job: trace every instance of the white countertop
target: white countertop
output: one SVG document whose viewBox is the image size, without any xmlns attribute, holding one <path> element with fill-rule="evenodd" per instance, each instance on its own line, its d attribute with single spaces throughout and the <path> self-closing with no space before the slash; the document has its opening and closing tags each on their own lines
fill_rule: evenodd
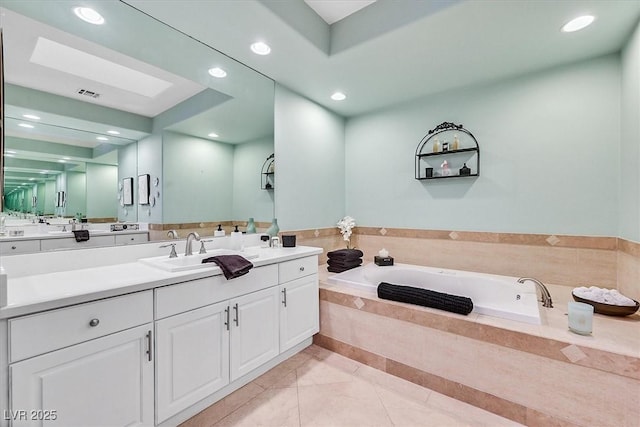
<svg viewBox="0 0 640 427">
<path fill-rule="evenodd" d="M 0 235 L 0 241 L 15 241 L 34 240 L 51 239 L 74 238 L 74 235 L 72 231 L 64 232 L 54 232 L 52 233 L 47 231 L 41 232 L 30 231 L 21 236 L 10 236 L 8 230 L 5 235 Z M 135 230 L 111 231 L 98 229 L 100 230 L 88 230 L 91 237 L 107 236 L 131 234 L 149 233 L 147 230 Z"/>
<path fill-rule="evenodd" d="M 95 266 L 61 271 L 44 272 L 40 274 L 11 276 L 11 272 L 7 271 L 7 305 L 0 308 L 0 319 L 12 317 L 89 301 L 207 277 L 222 274 L 220 268 L 216 266 L 181 272 L 168 272 L 145 264 L 136 260 L 110 265 Z M 257 252 L 259 256 L 250 260 L 256 267 L 323 253 L 321 248 L 298 246 L 293 248 L 269 248 L 251 247 L 244 249 L 249 253 Z M 41 254 L 34 254 L 31 259 L 37 263 Z M 27 263 L 29 255 L 21 255 Z"/>
</svg>

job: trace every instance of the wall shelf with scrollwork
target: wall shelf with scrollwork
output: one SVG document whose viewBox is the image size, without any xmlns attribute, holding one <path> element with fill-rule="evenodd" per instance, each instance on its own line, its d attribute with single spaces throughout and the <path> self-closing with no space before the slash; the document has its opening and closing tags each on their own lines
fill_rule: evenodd
<svg viewBox="0 0 640 427">
<path fill-rule="evenodd" d="M 261 188 L 267 190 L 273 190 L 275 186 L 275 158 L 274 154 L 270 154 L 265 161 L 262 167 L 261 174 Z"/>
<path fill-rule="evenodd" d="M 480 149 L 477 141 L 473 134 L 460 125 L 449 122 L 444 122 L 429 131 L 422 139 L 416 148 L 415 161 L 415 180 L 425 180 L 464 177 L 478 177 L 480 172 Z"/>
</svg>

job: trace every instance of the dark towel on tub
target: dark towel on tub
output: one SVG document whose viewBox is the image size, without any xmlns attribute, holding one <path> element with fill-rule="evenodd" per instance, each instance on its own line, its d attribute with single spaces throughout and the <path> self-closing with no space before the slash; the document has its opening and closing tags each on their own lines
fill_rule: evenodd
<svg viewBox="0 0 640 427">
<path fill-rule="evenodd" d="M 429 307 L 443 310 L 460 314 L 467 315 L 473 310 L 473 303 L 470 298 L 438 292 L 426 289 L 390 284 L 382 281 L 378 286 L 377 291 L 379 298 Z"/>
<path fill-rule="evenodd" d="M 351 261 L 339 261 L 332 259 L 328 259 L 326 263 L 330 266 L 335 267 L 341 268 L 339 267 L 353 268 L 358 266 L 362 264 L 362 260 L 363 259 L 359 258 Z"/>
<path fill-rule="evenodd" d="M 253 264 L 242 256 L 236 255 L 219 255 L 203 259 L 201 263 L 209 263 L 211 262 L 217 264 L 221 269 L 224 275 L 227 280 L 242 276 L 248 273 L 251 268 L 253 268 Z"/>
<path fill-rule="evenodd" d="M 88 230 L 75 230 L 71 232 L 73 232 L 76 242 L 80 242 L 87 241 L 90 239 L 90 235 Z"/>
<path fill-rule="evenodd" d="M 329 259 L 343 260 L 347 261 L 354 260 L 360 258 L 364 255 L 363 252 L 357 249 L 341 249 L 328 252 L 327 255 Z"/>
</svg>

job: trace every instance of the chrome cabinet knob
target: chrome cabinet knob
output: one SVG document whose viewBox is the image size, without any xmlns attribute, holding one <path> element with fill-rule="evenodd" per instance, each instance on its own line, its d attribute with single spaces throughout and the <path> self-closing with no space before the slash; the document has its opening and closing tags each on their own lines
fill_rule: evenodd
<svg viewBox="0 0 640 427">
<path fill-rule="evenodd" d="M 301 266 L 299 269 L 299 271 L 304 272 L 304 266 Z"/>
<path fill-rule="evenodd" d="M 90 320 L 89 324 L 91 327 L 95 327 L 98 326 L 99 322 L 99 319 L 95 318 Z"/>
</svg>

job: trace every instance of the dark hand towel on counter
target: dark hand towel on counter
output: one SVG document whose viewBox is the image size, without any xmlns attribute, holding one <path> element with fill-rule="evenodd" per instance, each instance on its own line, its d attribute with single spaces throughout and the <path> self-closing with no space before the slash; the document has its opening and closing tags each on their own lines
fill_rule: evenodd
<svg viewBox="0 0 640 427">
<path fill-rule="evenodd" d="M 335 250 L 327 253 L 328 258 L 332 259 L 341 260 L 353 260 L 361 258 L 364 255 L 363 252 L 357 249 L 338 249 L 340 250 Z"/>
<path fill-rule="evenodd" d="M 426 289 L 390 284 L 382 281 L 378 286 L 377 291 L 379 298 L 429 307 L 443 310 L 460 314 L 467 315 L 473 310 L 473 303 L 470 298 L 438 292 Z"/>
<path fill-rule="evenodd" d="M 71 231 L 73 232 L 76 242 L 80 242 L 87 241 L 90 239 L 90 235 L 88 230 L 75 230 Z"/>
<path fill-rule="evenodd" d="M 221 269 L 224 275 L 227 280 L 242 276 L 248 273 L 251 268 L 253 268 L 253 264 L 242 256 L 236 255 L 220 255 L 203 259 L 201 263 L 208 263 L 212 262 L 218 265 Z"/>
</svg>

